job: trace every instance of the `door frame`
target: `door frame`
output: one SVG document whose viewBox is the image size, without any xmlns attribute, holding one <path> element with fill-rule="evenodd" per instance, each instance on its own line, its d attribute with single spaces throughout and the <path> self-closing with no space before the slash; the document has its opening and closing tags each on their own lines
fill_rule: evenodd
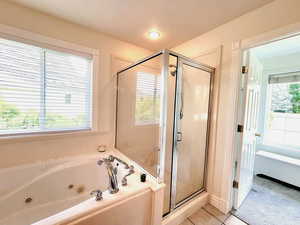
<svg viewBox="0 0 300 225">
<path fill-rule="evenodd" d="M 244 78 L 242 78 L 242 73 L 241 69 L 244 64 L 243 56 L 252 48 L 260 46 L 277 41 L 278 41 L 300 35 L 300 23 L 296 23 L 282 28 L 276 29 L 266 33 L 261 34 L 249 39 L 239 40 L 232 43 L 232 62 L 231 69 L 232 73 L 236 78 L 236 97 L 235 102 L 234 131 L 234 136 L 232 156 L 232 168 L 231 172 L 232 176 L 229 189 L 230 199 L 230 204 L 228 210 L 234 209 L 235 203 L 235 191 L 237 191 L 233 186 L 233 182 L 235 181 L 238 167 L 237 164 L 239 164 L 241 159 L 241 133 L 237 132 L 237 128 L 239 124 L 243 125 L 244 117 L 243 113 L 245 108 L 245 101 L 242 101 L 243 95 L 243 87 L 245 90 L 244 82 Z"/>
</svg>

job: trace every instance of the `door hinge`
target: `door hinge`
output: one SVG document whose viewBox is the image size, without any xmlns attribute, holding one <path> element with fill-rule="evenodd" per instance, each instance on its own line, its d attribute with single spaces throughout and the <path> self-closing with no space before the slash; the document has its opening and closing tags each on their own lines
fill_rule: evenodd
<svg viewBox="0 0 300 225">
<path fill-rule="evenodd" d="M 175 141 L 180 142 L 182 141 L 182 132 L 177 132 L 177 136 L 176 138 L 177 140 Z"/>
<path fill-rule="evenodd" d="M 248 73 L 248 67 L 246 66 L 242 66 L 242 72 L 241 70 L 242 74 Z"/>
<path fill-rule="evenodd" d="M 238 189 L 239 187 L 239 182 L 235 180 L 233 182 L 233 188 L 234 188 Z"/>
<path fill-rule="evenodd" d="M 237 169 L 238 165 L 238 161 L 235 161 L 234 165 L 235 171 Z"/>
<path fill-rule="evenodd" d="M 160 174 L 160 165 L 157 165 L 156 170 L 157 176 L 161 175 Z"/>
<path fill-rule="evenodd" d="M 237 127 L 237 132 L 242 133 L 243 133 L 244 127 L 243 125 L 239 124 Z"/>
</svg>

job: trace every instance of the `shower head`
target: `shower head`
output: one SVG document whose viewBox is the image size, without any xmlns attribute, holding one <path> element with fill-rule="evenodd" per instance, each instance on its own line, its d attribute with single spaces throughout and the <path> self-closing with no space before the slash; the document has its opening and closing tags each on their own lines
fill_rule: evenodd
<svg viewBox="0 0 300 225">
<path fill-rule="evenodd" d="M 170 74 L 175 77 L 177 72 L 177 66 L 176 66 L 172 64 L 169 65 L 170 68 L 174 68 L 174 70 L 169 72 L 171 73 Z"/>
</svg>

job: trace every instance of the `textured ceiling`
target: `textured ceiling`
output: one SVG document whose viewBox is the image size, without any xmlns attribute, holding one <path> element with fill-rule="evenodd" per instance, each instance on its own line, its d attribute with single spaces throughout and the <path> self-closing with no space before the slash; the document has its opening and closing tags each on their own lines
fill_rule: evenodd
<svg viewBox="0 0 300 225">
<path fill-rule="evenodd" d="M 164 48 L 170 48 L 193 38 L 248 12 L 273 1 L 274 0 L 9 0 L 11 1 L 43 12 L 96 30 L 110 35 L 114 37 L 152 50 L 156 50 Z M 152 28 L 158 29 L 161 33 L 161 38 L 155 41 L 147 39 L 146 34 Z"/>
</svg>

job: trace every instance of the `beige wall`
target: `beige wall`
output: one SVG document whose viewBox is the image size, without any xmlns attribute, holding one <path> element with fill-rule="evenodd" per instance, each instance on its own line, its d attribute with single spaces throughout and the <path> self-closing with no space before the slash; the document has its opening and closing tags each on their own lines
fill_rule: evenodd
<svg viewBox="0 0 300 225">
<path fill-rule="evenodd" d="M 13 140 L 6 141 L 0 140 L 0 167 L 6 167 L 23 163 L 27 163 L 39 160 L 43 160 L 65 156 L 88 153 L 96 151 L 97 145 L 102 144 L 112 145 L 114 138 L 114 90 L 112 76 L 111 59 L 112 55 L 130 61 L 135 61 L 152 53 L 147 50 L 128 43 L 123 42 L 86 28 L 26 8 L 2 1 L 0 1 L 0 23 L 58 39 L 92 48 L 99 49 L 100 53 L 99 94 L 99 120 L 100 132 L 92 135 L 80 135 L 64 137 L 41 139 L 37 141 L 36 139 L 28 140 Z"/>
<path fill-rule="evenodd" d="M 230 196 L 229 188 L 231 180 L 228 175 L 232 169 L 231 159 L 233 146 L 234 120 L 235 106 L 235 89 L 237 82 L 237 78 L 231 73 L 232 47 L 232 42 L 250 38 L 268 31 L 295 23 L 300 22 L 300 13 L 299 15 L 300 4 L 300 0 L 277 0 L 272 3 L 238 18 L 196 38 L 172 49 L 189 57 L 195 58 L 202 53 L 223 45 L 222 60 L 220 71 L 220 100 L 218 115 L 216 149 L 215 155 L 212 163 L 214 166 L 214 173 L 210 175 L 213 180 L 213 186 L 210 191 L 214 196 L 214 203 L 221 205 L 218 207 L 223 209 L 228 207 Z"/>
<path fill-rule="evenodd" d="M 0 142 L 0 168 L 18 164 L 64 156 L 91 152 L 95 151 L 97 145 L 101 143 L 112 144 L 113 140 L 113 128 L 114 110 L 113 88 L 111 84 L 111 54 L 130 61 L 146 56 L 151 52 L 124 42 L 119 41 L 91 30 L 22 7 L 0 1 L 0 23 L 12 26 L 56 38 L 90 47 L 99 49 L 101 54 L 101 70 L 100 77 L 101 81 L 99 95 L 101 94 L 100 103 L 100 133 L 95 135 L 89 135 L 70 137 L 53 138 L 49 140 L 11 142 L 6 143 Z M 232 46 L 233 41 L 244 39 L 290 24 L 300 22 L 300 0 L 278 0 L 259 9 L 249 13 L 173 49 L 178 52 L 194 58 L 206 51 L 223 45 L 221 72 L 220 102 L 218 118 L 216 152 L 213 164 L 215 165 L 214 174 L 210 174 L 213 179 L 212 193 L 227 205 L 229 198 L 228 188 L 230 177 L 221 178 L 231 170 L 231 156 L 233 141 L 233 128 L 235 96 L 234 90 L 237 79 L 230 73 Z"/>
</svg>

